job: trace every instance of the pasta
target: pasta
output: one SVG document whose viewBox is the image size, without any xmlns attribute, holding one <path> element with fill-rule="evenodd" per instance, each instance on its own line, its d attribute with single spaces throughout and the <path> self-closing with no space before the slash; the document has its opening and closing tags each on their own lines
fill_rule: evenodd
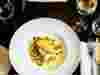
<svg viewBox="0 0 100 75">
<path fill-rule="evenodd" d="M 53 64 L 57 65 L 55 64 L 63 64 L 64 62 L 64 43 L 61 39 L 55 38 L 56 39 L 52 38 L 51 38 L 47 35 L 43 36 L 37 36 L 33 37 L 32 43 L 31 47 L 29 51 L 30 52 L 30 56 L 32 63 L 34 63 L 40 67 L 44 65 L 45 64 L 46 65 Z"/>
</svg>

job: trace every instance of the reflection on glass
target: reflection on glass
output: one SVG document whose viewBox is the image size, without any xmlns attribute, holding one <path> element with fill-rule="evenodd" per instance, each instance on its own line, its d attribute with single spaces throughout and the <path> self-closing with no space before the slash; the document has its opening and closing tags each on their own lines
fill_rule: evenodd
<svg viewBox="0 0 100 75">
<path fill-rule="evenodd" d="M 14 6 L 12 2 L 8 0 L 0 0 L 0 20 L 5 20 L 12 17 L 14 14 Z"/>
<path fill-rule="evenodd" d="M 96 35 L 100 34 L 100 19 L 98 17 L 92 24 L 92 29 L 93 31 Z M 100 35 L 99 35 L 99 36 L 100 36 Z"/>
</svg>

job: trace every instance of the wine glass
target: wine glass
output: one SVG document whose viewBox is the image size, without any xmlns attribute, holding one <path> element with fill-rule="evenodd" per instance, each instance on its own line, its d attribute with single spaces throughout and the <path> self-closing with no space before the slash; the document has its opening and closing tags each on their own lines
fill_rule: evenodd
<svg viewBox="0 0 100 75">
<path fill-rule="evenodd" d="M 77 4 L 77 9 L 79 14 L 82 15 L 88 15 L 94 13 L 97 7 L 97 0 L 76 0 Z"/>
</svg>

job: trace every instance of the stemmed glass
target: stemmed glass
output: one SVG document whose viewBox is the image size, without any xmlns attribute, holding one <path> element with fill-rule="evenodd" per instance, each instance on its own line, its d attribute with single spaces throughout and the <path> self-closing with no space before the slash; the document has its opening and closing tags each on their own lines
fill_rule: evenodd
<svg viewBox="0 0 100 75">
<path fill-rule="evenodd" d="M 4 21 L 13 17 L 14 16 L 14 12 L 15 8 L 13 4 L 10 0 L 0 0 L 0 20 Z"/>
<path fill-rule="evenodd" d="M 82 15 L 86 15 L 94 13 L 96 9 L 97 5 L 97 0 L 76 0 L 77 2 L 77 7 L 78 13 Z"/>
</svg>

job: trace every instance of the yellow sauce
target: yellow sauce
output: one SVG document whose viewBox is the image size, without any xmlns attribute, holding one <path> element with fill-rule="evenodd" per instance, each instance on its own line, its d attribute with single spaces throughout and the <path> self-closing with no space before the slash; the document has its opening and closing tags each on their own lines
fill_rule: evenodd
<svg viewBox="0 0 100 75">
<path fill-rule="evenodd" d="M 60 39 L 56 38 L 58 37 L 54 38 L 50 38 L 49 35 L 45 35 L 45 36 L 40 37 L 42 36 L 35 36 L 33 40 L 32 39 L 32 43 L 31 47 L 30 47 L 28 52 L 29 52 L 30 57 L 33 64 L 35 64 L 35 67 L 37 64 L 38 67 L 49 70 L 53 70 L 57 64 L 58 65 L 65 63 L 64 62 L 64 42 Z"/>
</svg>

